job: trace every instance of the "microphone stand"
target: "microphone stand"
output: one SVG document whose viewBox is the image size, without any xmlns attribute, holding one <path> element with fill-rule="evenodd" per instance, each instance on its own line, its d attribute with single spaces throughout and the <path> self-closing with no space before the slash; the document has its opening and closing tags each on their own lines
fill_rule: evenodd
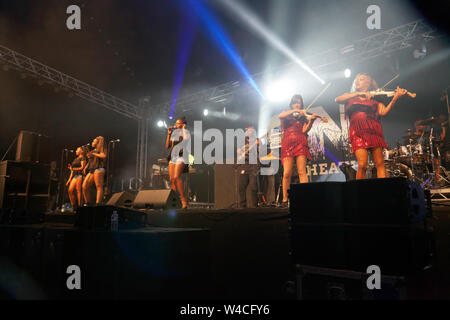
<svg viewBox="0 0 450 320">
<path fill-rule="evenodd" d="M 114 140 L 113 140 L 108 143 L 107 159 L 108 157 L 107 164 L 107 169 L 106 186 L 108 193 L 111 194 L 112 192 L 112 186 L 113 176 L 115 161 L 115 144 L 120 141 Z"/>
<path fill-rule="evenodd" d="M 61 210 L 65 200 L 64 179 L 64 168 L 67 163 L 68 155 L 68 151 L 67 149 L 63 149 L 61 155 L 61 164 L 59 178 L 59 184 L 57 197 L 58 197 L 57 201 L 57 205 Z M 64 160 L 64 156 L 66 156 L 66 163 Z"/>
</svg>

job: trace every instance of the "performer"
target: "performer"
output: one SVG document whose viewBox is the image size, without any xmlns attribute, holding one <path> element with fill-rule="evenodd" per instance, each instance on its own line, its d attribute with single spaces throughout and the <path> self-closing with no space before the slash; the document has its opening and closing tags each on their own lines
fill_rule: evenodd
<svg viewBox="0 0 450 320">
<path fill-rule="evenodd" d="M 300 183 L 307 183 L 308 179 L 306 171 L 306 160 L 311 158 L 308 146 L 307 134 L 311 128 L 313 123 L 317 117 L 317 115 L 313 115 L 309 117 L 306 116 L 306 112 L 302 110 L 303 106 L 303 98 L 299 93 L 293 96 L 289 105 L 290 109 L 279 114 L 283 136 L 281 144 L 281 156 L 283 168 L 283 196 L 282 205 L 287 207 L 288 199 L 288 190 L 290 185 L 294 162 L 296 162 L 298 172 L 300 179 Z"/>
<path fill-rule="evenodd" d="M 85 168 L 85 172 L 86 176 L 82 186 L 84 198 L 86 203 L 88 204 L 92 203 L 90 195 L 90 189 L 95 183 L 96 191 L 96 204 L 100 204 L 103 199 L 103 193 L 105 170 L 105 164 L 107 155 L 107 151 L 104 142 L 104 138 L 101 136 L 97 136 L 93 141 L 91 145 L 93 149 L 87 153 L 88 162 Z"/>
<path fill-rule="evenodd" d="M 87 163 L 86 158 L 86 149 L 83 147 L 78 147 L 76 150 L 76 157 L 68 167 L 71 171 L 70 176 L 65 185 L 68 186 L 68 191 L 70 202 L 74 211 L 75 211 L 77 207 L 82 205 L 82 191 L 83 171 Z M 74 194 L 76 190 L 77 195 Z"/>
<path fill-rule="evenodd" d="M 444 143 L 446 136 L 446 127 L 445 127 L 447 123 L 445 115 L 441 115 L 437 118 L 432 118 L 433 120 L 430 124 L 430 131 L 427 132 L 428 125 L 424 124 L 427 120 L 418 120 L 414 122 L 415 129 L 414 136 L 418 137 L 417 138 L 417 142 L 425 149 L 429 149 L 429 141 L 432 127 L 433 131 L 433 136 L 436 137 L 437 136 L 438 141 L 432 138 L 434 140 L 432 150 L 434 158 L 433 163 L 435 170 L 435 177 L 438 184 L 440 183 L 440 171 L 441 159 L 443 159 L 445 154 L 445 143 Z"/>
<path fill-rule="evenodd" d="M 183 209 L 187 209 L 187 202 L 181 177 L 182 172 L 188 172 L 189 168 L 189 163 L 188 161 L 189 157 L 186 146 L 190 139 L 190 133 L 186 128 L 187 122 L 185 117 L 181 117 L 176 122 L 175 127 L 169 127 L 166 142 L 166 147 L 169 151 L 168 159 L 169 161 L 169 176 L 172 190 L 176 192 L 178 188 L 181 200 Z M 177 130 L 176 135 L 172 136 L 175 129 Z M 173 148 L 180 143 L 183 143 L 177 148 Z M 172 154 L 179 150 L 178 154 Z M 186 151 L 186 153 L 182 151 Z"/>
<path fill-rule="evenodd" d="M 257 193 L 258 189 L 259 160 L 257 155 L 256 158 L 256 163 L 250 163 L 250 152 L 257 152 L 260 142 L 256 135 L 256 132 L 253 126 L 246 127 L 245 138 L 245 142 L 243 146 L 237 150 L 238 159 L 245 159 L 245 164 L 238 164 L 239 176 L 239 208 L 247 208 L 247 190 L 250 194 L 249 203 L 249 208 L 256 208 L 258 203 Z"/>
<path fill-rule="evenodd" d="M 358 163 L 358 169 L 356 179 L 367 179 L 368 152 L 370 150 L 377 170 L 377 178 L 386 178 L 386 170 L 384 165 L 383 148 L 387 148 L 382 129 L 380 117 L 385 116 L 390 112 L 400 96 L 403 96 L 407 91 L 398 87 L 393 98 L 387 107 L 382 103 L 374 100 L 372 96 L 368 91 L 377 89 L 377 85 L 370 75 L 363 73 L 357 75 L 353 83 L 352 88 L 350 93 L 345 93 L 334 100 L 340 104 L 345 104 L 346 117 L 350 118 L 349 139 L 352 146 L 352 152 L 355 153 Z"/>
</svg>

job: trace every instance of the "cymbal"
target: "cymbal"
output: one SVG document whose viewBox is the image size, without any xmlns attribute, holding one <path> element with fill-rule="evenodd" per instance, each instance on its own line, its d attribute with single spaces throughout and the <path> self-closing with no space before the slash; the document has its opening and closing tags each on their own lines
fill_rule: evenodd
<svg viewBox="0 0 450 320">
<path fill-rule="evenodd" d="M 419 121 L 418 124 L 419 125 L 424 125 L 422 126 L 436 124 L 440 124 L 446 121 L 444 120 L 446 119 L 442 120 L 440 118 L 432 117 L 427 119 Z"/>
<path fill-rule="evenodd" d="M 411 140 L 415 140 L 420 136 L 413 135 L 409 135 L 401 137 L 406 140 L 413 139 Z"/>
</svg>

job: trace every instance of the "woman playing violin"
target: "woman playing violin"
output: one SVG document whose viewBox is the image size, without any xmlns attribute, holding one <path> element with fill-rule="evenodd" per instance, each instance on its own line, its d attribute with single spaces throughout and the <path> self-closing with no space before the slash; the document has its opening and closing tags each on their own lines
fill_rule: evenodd
<svg viewBox="0 0 450 320">
<path fill-rule="evenodd" d="M 311 158 L 308 145 L 307 134 L 312 127 L 313 123 L 318 117 L 317 115 L 312 115 L 307 119 L 305 110 L 302 110 L 303 106 L 303 100 L 301 94 L 297 94 L 293 96 L 289 105 L 290 109 L 279 114 L 283 136 L 281 144 L 281 158 L 284 172 L 283 175 L 283 205 L 287 205 L 288 197 L 288 190 L 290 185 L 293 169 L 294 162 L 296 162 L 300 181 L 300 183 L 307 183 L 308 179 L 306 171 L 306 159 L 312 160 Z"/>
<path fill-rule="evenodd" d="M 366 173 L 368 162 L 368 152 L 371 152 L 377 171 L 377 178 L 386 178 L 386 170 L 384 165 L 383 148 L 387 148 L 382 129 L 380 118 L 387 115 L 392 109 L 399 98 L 407 93 L 407 90 L 397 87 L 392 100 L 387 106 L 373 99 L 373 95 L 367 91 L 377 90 L 377 85 L 370 75 L 363 73 L 357 75 L 352 86 L 351 93 L 345 93 L 335 99 L 338 104 L 345 104 L 346 117 L 350 118 L 349 137 L 350 142 L 358 162 L 358 169 L 356 179 L 366 179 Z"/>
</svg>

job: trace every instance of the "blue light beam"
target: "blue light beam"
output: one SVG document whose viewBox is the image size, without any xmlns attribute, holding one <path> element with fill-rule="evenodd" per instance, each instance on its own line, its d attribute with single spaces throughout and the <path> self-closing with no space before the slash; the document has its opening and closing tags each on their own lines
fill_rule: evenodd
<svg viewBox="0 0 450 320">
<path fill-rule="evenodd" d="M 207 32 L 213 43 L 219 47 L 225 55 L 244 77 L 247 81 L 256 91 L 262 98 L 263 96 L 257 85 L 248 71 L 239 54 L 230 40 L 225 30 L 221 27 L 220 23 L 211 10 L 204 4 L 202 0 L 186 0 L 186 2 L 190 8 L 194 10 L 194 11 L 203 23 Z"/>
</svg>

